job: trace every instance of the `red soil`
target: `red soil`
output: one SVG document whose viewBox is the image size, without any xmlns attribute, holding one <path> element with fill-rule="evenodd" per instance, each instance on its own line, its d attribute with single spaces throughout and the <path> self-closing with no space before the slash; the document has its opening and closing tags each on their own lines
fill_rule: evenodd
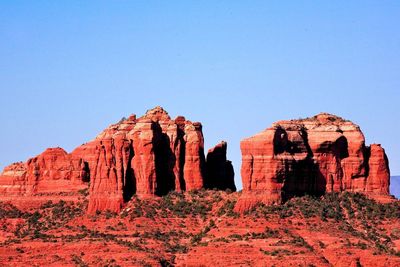
<svg viewBox="0 0 400 267">
<path fill-rule="evenodd" d="M 268 206 L 260 205 L 246 214 L 237 214 L 232 210 L 240 194 L 214 191 L 199 191 L 195 193 L 180 194 L 174 193 L 162 198 L 140 200 L 135 198 L 128 203 L 119 214 L 108 212 L 91 216 L 85 214 L 87 203 L 87 196 L 41 196 L 33 203 L 22 198 L 10 205 L 3 198 L 0 207 L 0 266 L 191 266 L 358 266 L 400 266 L 400 202 L 396 201 L 389 204 L 379 204 L 367 199 L 363 195 L 347 193 L 329 195 L 323 199 L 295 198 L 282 206 Z M 59 203 L 60 198 L 66 201 Z"/>
</svg>

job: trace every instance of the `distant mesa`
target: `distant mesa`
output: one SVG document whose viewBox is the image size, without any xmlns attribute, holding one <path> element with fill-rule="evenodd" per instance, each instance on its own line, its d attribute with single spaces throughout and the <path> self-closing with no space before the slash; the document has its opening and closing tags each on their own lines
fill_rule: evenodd
<svg viewBox="0 0 400 267">
<path fill-rule="evenodd" d="M 390 193 L 396 197 L 396 198 L 400 198 L 400 176 L 391 176 L 390 187 Z"/>
<path fill-rule="evenodd" d="M 51 148 L 24 163 L 16 163 L 5 168 L 0 178 L 0 194 L 8 196 L 32 196 L 50 193 L 71 193 L 89 187 L 89 199 L 88 212 L 93 213 L 99 210 L 119 211 L 125 202 L 129 201 L 133 194 L 143 198 L 164 195 L 171 191 L 187 191 L 201 189 L 207 187 L 211 188 L 235 190 L 233 169 L 226 157 L 226 143 L 222 143 L 210 151 L 207 163 L 204 154 L 204 141 L 201 123 L 188 121 L 182 116 L 178 116 L 174 121 L 161 106 L 147 111 L 145 115 L 137 119 L 135 114 L 123 119 L 119 122 L 108 127 L 93 140 L 77 148 L 69 154 L 60 148 Z"/>
<path fill-rule="evenodd" d="M 241 173 L 243 185 L 243 193 L 236 206 L 236 211 L 243 211 L 249 209 L 258 202 L 269 203 L 280 203 L 294 196 L 300 196 L 306 194 L 319 196 L 329 192 L 339 192 L 344 191 L 361 192 L 377 199 L 389 199 L 390 172 L 387 157 L 383 148 L 376 143 L 366 147 L 364 136 L 359 126 L 347 120 L 328 113 L 322 113 L 310 118 L 276 122 L 269 128 L 251 137 L 241 141 L 242 161 Z"/>
</svg>

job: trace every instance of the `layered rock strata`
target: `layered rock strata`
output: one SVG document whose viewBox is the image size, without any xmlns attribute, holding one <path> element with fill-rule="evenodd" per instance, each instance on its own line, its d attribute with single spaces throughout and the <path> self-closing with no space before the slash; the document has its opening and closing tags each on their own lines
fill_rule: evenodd
<svg viewBox="0 0 400 267">
<path fill-rule="evenodd" d="M 243 185 L 243 195 L 236 208 L 239 212 L 248 209 L 257 202 L 272 203 L 279 203 L 294 196 L 307 194 L 316 195 L 321 195 L 327 192 L 339 192 L 344 191 L 361 192 L 371 195 L 388 195 L 390 174 L 387 157 L 382 147 L 374 144 L 369 147 L 365 145 L 364 135 L 356 124 L 325 112 L 311 118 L 298 120 L 282 121 L 274 123 L 271 127 L 260 133 L 241 141 L 242 161 L 241 173 Z"/>
<path fill-rule="evenodd" d="M 25 163 L 15 163 L 5 168 L 0 178 L 0 194 L 9 196 L 16 195 L 32 196 L 42 193 L 74 192 L 89 186 L 89 199 L 88 212 L 93 213 L 99 210 L 119 211 L 124 203 L 128 201 L 135 194 L 140 197 L 162 196 L 173 190 L 177 191 L 196 190 L 203 188 L 207 171 L 204 153 L 204 141 L 201 122 L 192 122 L 179 115 L 174 121 L 163 108 L 157 107 L 150 110 L 143 116 L 138 118 L 134 115 L 108 127 L 93 140 L 78 147 L 69 154 L 60 148 L 49 149 L 38 156 L 29 160 Z M 226 155 L 218 155 L 225 163 L 215 165 L 212 169 L 213 174 L 220 172 L 216 168 L 220 167 L 225 169 L 220 173 L 226 173 L 227 164 Z M 229 184 L 227 188 L 233 188 L 234 184 Z M 212 175 L 212 179 L 219 179 Z"/>
<path fill-rule="evenodd" d="M 44 194 L 56 192 L 62 193 L 73 192 L 85 188 L 85 183 L 89 181 L 89 170 L 87 164 L 81 159 L 74 157 L 61 148 L 49 148 L 39 155 L 30 159 L 26 163 L 19 162 L 6 167 L 0 177 L 0 193 L 4 195 L 16 196 L 21 195 Z"/>
<path fill-rule="evenodd" d="M 81 157 L 88 162 L 91 180 L 88 212 L 92 213 L 97 210 L 107 210 L 118 211 L 124 202 L 128 201 L 134 194 L 142 198 L 165 195 L 170 191 L 196 190 L 203 188 L 204 172 L 204 142 L 201 123 L 193 123 L 180 116 L 173 121 L 166 111 L 160 107 L 156 107 L 138 119 L 133 115 L 105 129 L 95 140 L 76 149 L 72 154 Z"/>
</svg>

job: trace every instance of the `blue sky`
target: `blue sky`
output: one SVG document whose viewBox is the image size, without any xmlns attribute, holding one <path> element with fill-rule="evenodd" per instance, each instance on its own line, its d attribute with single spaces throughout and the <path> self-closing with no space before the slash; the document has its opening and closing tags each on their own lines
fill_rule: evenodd
<svg viewBox="0 0 400 267">
<path fill-rule="evenodd" d="M 239 141 L 264 129 L 277 120 L 311 116 L 321 112 L 331 112 L 360 124 L 368 143 L 382 143 L 389 157 L 392 174 L 400 174 L 400 108 L 400 1 L 271 1 L 0 1 L 0 86 L 1 94 L 0 117 L 2 128 L 0 135 L 0 169 L 15 161 L 23 161 L 43 151 L 46 147 L 61 146 L 68 151 L 91 139 L 105 127 L 132 113 L 141 115 L 148 109 L 161 104 L 173 116 L 184 115 L 189 119 L 203 122 L 207 149 L 222 140 L 228 141 L 229 157 L 233 162 L 236 170 L 236 183 L 241 187 Z"/>
</svg>

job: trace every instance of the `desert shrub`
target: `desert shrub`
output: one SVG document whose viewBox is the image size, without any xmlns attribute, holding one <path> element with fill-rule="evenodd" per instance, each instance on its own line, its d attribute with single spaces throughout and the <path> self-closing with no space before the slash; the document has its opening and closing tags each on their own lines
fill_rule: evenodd
<svg viewBox="0 0 400 267">
<path fill-rule="evenodd" d="M 239 234 L 232 234 L 227 237 L 234 240 L 243 240 L 243 236 Z"/>
<path fill-rule="evenodd" d="M 367 244 L 360 241 L 359 240 L 357 244 L 356 242 L 356 246 L 362 249 L 363 250 L 367 249 L 368 247 L 368 245 Z"/>
<path fill-rule="evenodd" d="M 355 229 L 352 225 L 347 222 L 344 222 L 338 226 L 339 230 L 344 231 L 342 232 L 348 233 L 355 237 L 366 239 L 368 238 L 362 233 Z"/>
<path fill-rule="evenodd" d="M 114 218 L 118 215 L 116 213 L 109 210 L 107 210 L 106 209 L 105 214 L 106 219 Z"/>
<path fill-rule="evenodd" d="M 72 261 L 77 265 L 80 267 L 86 267 L 88 266 L 83 260 L 80 256 L 74 254 L 73 256 L 72 254 Z"/>
<path fill-rule="evenodd" d="M 222 199 L 220 191 L 215 191 L 217 192 L 213 192 L 213 193 L 211 197 L 212 197 L 212 201 L 213 203 L 217 203 L 223 200 L 223 197 Z"/>
<path fill-rule="evenodd" d="M 131 212 L 130 217 L 131 221 L 132 220 L 135 218 L 143 217 L 144 213 L 139 205 L 135 205 L 135 206 Z"/>
<path fill-rule="evenodd" d="M 204 227 L 204 229 L 197 234 L 193 235 L 192 239 L 191 237 L 190 243 L 193 245 L 199 244 L 201 242 L 202 238 L 206 236 L 206 235 L 211 229 L 216 227 L 215 224 L 215 222 L 211 219 L 208 225 Z"/>
<path fill-rule="evenodd" d="M 301 237 L 299 236 L 292 236 L 292 240 L 291 238 L 290 243 L 291 244 L 295 246 L 307 248 L 308 250 L 312 251 L 315 249 L 310 245 Z"/>
<path fill-rule="evenodd" d="M 321 242 L 323 241 L 318 241 L 318 243 L 321 249 L 327 248 L 326 247 L 325 243 Z"/>
<path fill-rule="evenodd" d="M 166 251 L 170 253 L 180 253 L 184 254 L 188 252 L 188 250 L 189 250 L 187 246 L 179 244 L 172 244 L 166 243 L 167 245 Z"/>
<path fill-rule="evenodd" d="M 58 203 L 54 204 L 48 208 L 51 208 L 51 215 L 53 220 L 62 221 L 67 221 L 76 217 L 79 216 L 83 215 L 85 211 L 85 208 L 83 207 L 83 203 L 76 205 L 75 203 L 71 202 L 68 203 L 62 200 L 61 199 Z"/>
<path fill-rule="evenodd" d="M 28 219 L 29 226 L 30 225 L 37 225 L 39 223 L 39 219 L 43 216 L 37 211 L 35 211 Z"/>
<path fill-rule="evenodd" d="M 292 207 L 288 205 L 284 205 L 277 208 L 278 213 L 280 218 L 286 218 L 291 217 L 294 213 Z"/>
<path fill-rule="evenodd" d="M 148 207 L 147 205 L 144 211 L 145 213 L 145 217 L 148 218 L 154 219 L 157 213 L 156 209 L 152 206 L 149 205 Z"/>
<path fill-rule="evenodd" d="M 205 217 L 212 208 L 212 206 L 207 204 L 205 201 L 195 200 L 197 199 L 192 199 L 192 201 L 189 201 L 184 199 L 180 199 L 176 201 L 176 203 L 169 208 L 172 213 L 177 216 L 183 218 L 189 216 L 189 215 L 196 216 L 201 215 L 199 216 Z"/>
<path fill-rule="evenodd" d="M 304 218 L 319 217 L 324 221 L 332 219 L 338 222 L 346 219 L 345 213 L 347 214 L 349 219 L 366 219 L 369 221 L 388 219 L 400 219 L 400 203 L 398 202 L 383 204 L 370 199 L 365 195 L 361 193 L 356 193 L 346 192 L 340 193 L 335 192 L 331 193 L 327 193 L 320 197 L 309 196 L 295 197 L 280 205 L 267 205 L 260 203 L 256 205 L 244 214 L 248 216 L 258 217 L 265 217 L 277 215 L 281 218 L 288 218 L 294 216 L 302 215 Z M 223 209 L 220 209 L 218 215 L 224 215 Z"/>
<path fill-rule="evenodd" d="M 159 261 L 160 266 L 163 267 L 172 267 L 174 266 L 173 262 L 170 261 L 164 258 L 160 258 Z"/>
<path fill-rule="evenodd" d="M 298 254 L 294 251 L 290 251 L 286 249 L 275 249 L 271 251 L 267 251 L 262 249 L 259 250 L 266 255 L 273 256 L 287 256 L 294 255 Z"/>
<path fill-rule="evenodd" d="M 45 209 L 53 207 L 53 205 L 54 205 L 52 200 L 50 200 L 41 205 L 40 209 Z"/>
<path fill-rule="evenodd" d="M 275 238 L 279 237 L 279 231 L 270 229 L 271 228 L 266 228 L 264 232 L 258 233 L 254 233 L 256 232 L 251 233 L 251 238 L 254 239 L 262 239 Z"/>
<path fill-rule="evenodd" d="M 0 218 L 19 218 L 23 217 L 24 213 L 15 207 L 16 206 L 11 205 L 11 208 L 6 210 L 0 208 Z"/>
<path fill-rule="evenodd" d="M 397 240 L 400 239 L 400 229 L 398 228 L 396 228 L 392 230 L 390 234 L 390 235 L 393 240 Z"/>
<path fill-rule="evenodd" d="M 191 245 L 194 245 L 200 242 L 204 236 L 204 234 L 205 233 L 201 232 L 197 234 L 192 237 L 190 241 Z"/>
<path fill-rule="evenodd" d="M 345 193 L 350 198 L 358 213 L 358 218 L 366 218 L 369 220 L 395 219 L 400 219 L 400 204 L 398 201 L 391 203 L 384 203 L 386 204 L 379 203 L 374 200 L 369 198 L 365 195 L 360 193 Z"/>
<path fill-rule="evenodd" d="M 228 199 L 219 209 L 217 212 L 217 215 L 220 217 L 224 215 L 228 216 L 229 217 L 235 217 L 235 218 L 239 217 L 239 214 L 235 212 L 234 213 L 234 208 L 236 204 L 237 201 L 235 200 L 230 200 Z"/>
<path fill-rule="evenodd" d="M 85 189 L 78 190 L 78 193 L 82 195 L 82 196 L 86 196 L 85 197 L 89 195 L 89 188 L 83 188 Z"/>
</svg>

